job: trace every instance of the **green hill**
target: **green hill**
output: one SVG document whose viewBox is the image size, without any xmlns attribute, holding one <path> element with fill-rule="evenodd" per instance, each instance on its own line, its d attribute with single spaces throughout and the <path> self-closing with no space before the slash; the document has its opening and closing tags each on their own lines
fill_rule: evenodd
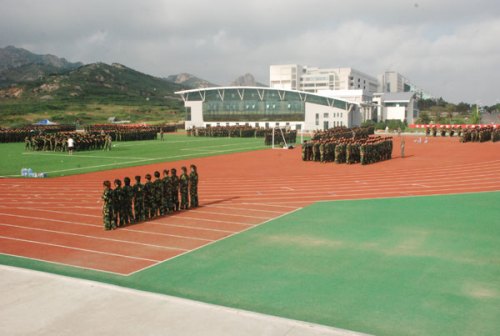
<svg viewBox="0 0 500 336">
<path fill-rule="evenodd" d="M 183 119 L 183 109 L 181 99 L 173 93 L 187 87 L 145 74 L 116 63 L 110 65 L 102 63 L 96 63 L 78 67 L 61 74 L 51 74 L 34 81 L 23 82 L 0 90 L 0 126 L 16 126 L 32 122 L 38 119 L 46 118 L 64 123 L 71 123 L 77 120 L 84 123 L 104 122 L 110 117 L 129 120 L 133 122 L 178 121 Z"/>
</svg>

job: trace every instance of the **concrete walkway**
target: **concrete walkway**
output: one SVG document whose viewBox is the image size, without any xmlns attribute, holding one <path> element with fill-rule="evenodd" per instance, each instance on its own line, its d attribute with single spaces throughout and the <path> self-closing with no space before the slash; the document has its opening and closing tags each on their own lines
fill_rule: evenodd
<svg viewBox="0 0 500 336">
<path fill-rule="evenodd" d="M 134 335 L 197 335 L 212 336 L 237 335 L 316 336 L 320 335 L 357 336 L 364 334 L 255 313 L 218 306 L 162 295 L 143 292 L 100 283 L 0 265 L 0 335 L 93 335 L 118 335 L 123 336 Z"/>
</svg>

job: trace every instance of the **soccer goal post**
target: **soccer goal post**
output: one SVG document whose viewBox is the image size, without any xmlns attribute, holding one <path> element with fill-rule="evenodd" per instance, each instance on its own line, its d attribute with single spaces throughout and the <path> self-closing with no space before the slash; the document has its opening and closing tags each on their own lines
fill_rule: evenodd
<svg viewBox="0 0 500 336">
<path fill-rule="evenodd" d="M 280 148 L 278 149 L 287 148 L 288 148 L 288 144 L 282 128 L 278 127 L 274 127 L 272 131 L 272 149 Z M 276 141 L 278 144 L 278 146 L 276 146 Z M 279 145 L 282 143 L 284 145 Z"/>
</svg>

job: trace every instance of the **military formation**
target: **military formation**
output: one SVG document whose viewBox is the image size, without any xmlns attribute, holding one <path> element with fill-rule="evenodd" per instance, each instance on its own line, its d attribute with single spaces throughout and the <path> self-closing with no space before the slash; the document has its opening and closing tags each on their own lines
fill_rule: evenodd
<svg viewBox="0 0 500 336">
<path fill-rule="evenodd" d="M 498 127 L 496 128 L 492 126 L 487 126 L 485 127 L 476 127 L 464 129 L 463 133 L 460 136 L 460 142 L 481 142 L 479 143 L 490 141 L 495 142 L 500 140 L 500 128 Z"/>
<path fill-rule="evenodd" d="M 31 137 L 37 135 L 41 135 L 52 134 L 60 132 L 71 132 L 76 130 L 74 125 L 45 125 L 41 126 L 37 125 L 32 125 L 34 126 L 30 126 L 19 128 L 0 128 L 0 143 L 24 142 L 27 137 Z"/>
<path fill-rule="evenodd" d="M 166 215 L 199 206 L 198 193 L 198 174 L 196 165 L 191 165 L 189 174 L 186 167 L 182 167 L 179 177 L 175 168 L 163 170 L 162 176 L 158 170 L 152 174 L 145 174 L 145 183 L 141 183 L 141 176 L 135 176 L 135 182 L 132 186 L 129 176 L 123 179 L 123 185 L 121 179 L 115 179 L 112 186 L 109 180 L 103 181 L 103 222 L 105 231 L 162 217 Z"/>
<path fill-rule="evenodd" d="M 228 137 L 251 138 L 264 138 L 264 142 L 266 146 L 272 145 L 273 133 L 274 131 L 274 144 L 277 145 L 286 143 L 288 144 L 292 144 L 296 143 L 297 131 L 286 128 L 263 128 L 247 126 L 220 126 L 201 128 L 194 127 L 187 130 L 187 136 L 212 137 Z"/>
<path fill-rule="evenodd" d="M 353 128 L 338 127 L 330 129 L 315 132 L 310 141 L 305 141 L 302 146 L 302 161 L 330 162 L 352 164 L 359 163 L 364 165 L 392 159 L 393 142 L 391 137 L 370 136 L 374 133 L 373 127 L 361 127 Z"/>
<path fill-rule="evenodd" d="M 149 140 L 153 140 L 157 139 L 157 134 L 167 133 L 176 131 L 178 125 L 172 125 L 168 124 L 162 125 L 145 125 L 125 124 L 121 125 L 111 124 L 97 124 L 93 125 L 89 125 L 85 127 L 85 131 L 89 133 L 103 133 L 111 135 L 112 139 L 115 141 L 128 141 Z"/>
<path fill-rule="evenodd" d="M 26 151 L 43 151 L 66 152 L 68 151 L 68 140 L 73 138 L 74 150 L 78 151 L 95 150 L 111 150 L 112 146 L 112 137 L 108 134 L 103 135 L 99 134 L 94 134 L 71 132 L 62 132 L 55 134 L 51 134 L 30 136 L 26 136 L 24 140 Z"/>
<path fill-rule="evenodd" d="M 313 161 L 327 163 L 327 162 L 354 164 L 359 163 L 363 165 L 370 164 L 390 159 L 392 158 L 393 142 L 391 137 L 383 137 L 377 136 L 357 140 L 352 138 L 328 139 L 305 141 L 302 147 L 302 157 L 303 161 Z"/>
<path fill-rule="evenodd" d="M 448 136 L 452 137 L 456 135 L 456 136 L 460 137 L 463 133 L 463 129 L 461 125 L 458 125 L 454 127 L 448 128 L 442 125 L 439 127 L 435 126 L 437 125 L 433 125 L 425 128 L 427 129 L 425 130 L 426 136 L 431 136 L 435 137 L 439 135 L 443 137 Z"/>
</svg>

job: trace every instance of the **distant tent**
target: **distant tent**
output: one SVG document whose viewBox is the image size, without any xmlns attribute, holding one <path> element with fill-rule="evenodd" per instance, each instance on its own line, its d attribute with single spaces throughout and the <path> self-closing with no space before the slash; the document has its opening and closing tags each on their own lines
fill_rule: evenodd
<svg viewBox="0 0 500 336">
<path fill-rule="evenodd" d="M 43 119 L 33 125 L 56 125 L 58 124 L 47 119 Z"/>
</svg>

